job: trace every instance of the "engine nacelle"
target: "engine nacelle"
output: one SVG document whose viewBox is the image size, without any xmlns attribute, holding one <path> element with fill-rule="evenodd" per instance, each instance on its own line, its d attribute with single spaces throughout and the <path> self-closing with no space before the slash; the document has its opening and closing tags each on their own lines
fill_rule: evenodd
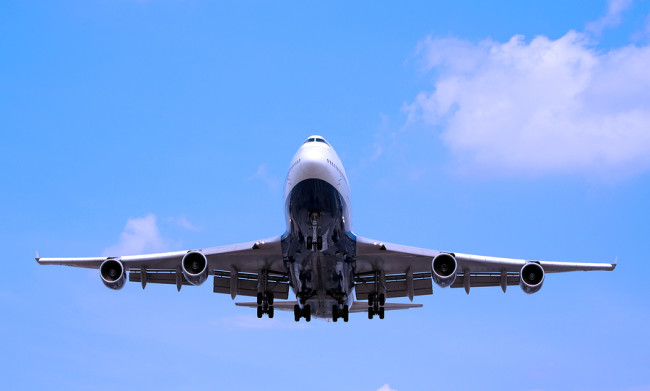
<svg viewBox="0 0 650 391">
<path fill-rule="evenodd" d="M 191 284 L 197 286 L 202 284 L 208 278 L 208 264 L 207 259 L 204 254 L 198 251 L 190 251 L 182 258 L 182 272 L 186 280 Z"/>
<path fill-rule="evenodd" d="M 531 262 L 525 264 L 522 268 L 520 274 L 520 286 L 523 291 L 528 294 L 532 294 L 540 290 L 544 281 L 545 273 L 541 265 L 537 263 Z"/>
<path fill-rule="evenodd" d="M 457 262 L 454 256 L 448 253 L 440 253 L 432 260 L 432 278 L 436 284 L 442 287 L 449 287 L 455 280 L 457 272 Z"/>
<path fill-rule="evenodd" d="M 120 260 L 115 258 L 111 258 L 106 260 L 101 264 L 100 269 L 100 275 L 103 282 L 108 288 L 112 289 L 117 290 L 121 289 L 124 285 L 126 281 L 126 276 L 124 267 Z"/>
</svg>

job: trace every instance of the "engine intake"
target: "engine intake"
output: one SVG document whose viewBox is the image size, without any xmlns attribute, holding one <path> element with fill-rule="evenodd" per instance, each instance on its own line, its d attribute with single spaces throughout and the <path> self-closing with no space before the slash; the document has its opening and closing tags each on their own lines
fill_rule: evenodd
<svg viewBox="0 0 650 391">
<path fill-rule="evenodd" d="M 182 272 L 186 280 L 191 284 L 197 286 L 202 284 L 208 278 L 208 264 L 207 259 L 204 254 L 198 251 L 190 251 L 182 258 Z"/>
<path fill-rule="evenodd" d="M 125 284 L 126 280 L 125 270 L 123 265 L 120 260 L 111 258 L 106 260 L 101 264 L 100 269 L 100 275 L 103 282 L 107 287 L 114 290 L 118 290 L 122 288 Z"/>
<path fill-rule="evenodd" d="M 435 283 L 441 287 L 449 287 L 455 280 L 457 272 L 457 262 L 453 254 L 446 253 L 440 253 L 432 260 L 432 277 Z"/>
<path fill-rule="evenodd" d="M 523 291 L 528 294 L 532 294 L 540 290 L 544 281 L 545 273 L 541 265 L 537 263 L 530 262 L 525 264 L 522 268 L 520 274 L 520 286 Z"/>
</svg>

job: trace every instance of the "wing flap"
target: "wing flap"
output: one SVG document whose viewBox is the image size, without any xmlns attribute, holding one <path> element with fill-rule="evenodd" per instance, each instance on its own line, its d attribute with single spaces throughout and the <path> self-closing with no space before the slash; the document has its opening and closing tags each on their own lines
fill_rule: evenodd
<svg viewBox="0 0 650 391">
<path fill-rule="evenodd" d="M 498 273 L 471 273 L 469 277 L 470 282 L 469 287 L 493 287 L 502 286 L 502 276 Z M 508 286 L 519 285 L 519 274 L 515 273 L 508 273 L 506 276 L 506 285 Z M 455 281 L 451 286 L 451 288 L 461 288 L 465 287 L 465 274 L 458 274 Z"/>
<path fill-rule="evenodd" d="M 236 295 L 255 297 L 259 290 L 260 281 L 258 273 L 252 273 L 234 272 L 218 270 L 214 272 L 214 279 L 213 292 L 217 293 L 232 294 L 233 285 L 232 282 L 233 274 L 236 273 L 237 282 L 234 286 L 236 290 Z M 274 293 L 274 298 L 284 300 L 288 298 L 289 286 L 288 278 L 286 274 L 277 272 L 269 272 L 267 282 L 267 291 Z"/>
<path fill-rule="evenodd" d="M 406 273 L 402 274 L 385 275 L 385 294 L 387 298 L 409 297 L 409 284 Z M 413 275 L 413 296 L 427 295 L 432 294 L 432 281 L 430 273 L 417 273 Z M 372 276 L 357 275 L 355 279 L 355 292 L 357 300 L 367 300 L 369 293 L 374 291 L 373 280 Z"/>
</svg>

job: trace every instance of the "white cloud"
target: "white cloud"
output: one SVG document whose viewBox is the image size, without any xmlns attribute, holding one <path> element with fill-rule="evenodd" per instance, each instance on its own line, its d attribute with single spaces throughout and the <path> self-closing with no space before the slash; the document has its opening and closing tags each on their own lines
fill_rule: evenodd
<svg viewBox="0 0 650 391">
<path fill-rule="evenodd" d="M 388 384 L 385 384 L 376 391 L 397 391 L 389 386 Z"/>
<path fill-rule="evenodd" d="M 161 252 L 170 250 L 173 243 L 161 237 L 157 224 L 157 218 L 153 213 L 146 216 L 138 218 L 129 218 L 123 231 L 120 235 L 119 242 L 104 250 L 103 254 L 106 256 L 118 256 L 136 254 L 140 254 L 148 252 Z"/>
<path fill-rule="evenodd" d="M 180 216 L 176 218 L 172 217 L 165 219 L 166 221 L 171 222 L 180 227 L 188 230 L 195 231 L 200 231 L 200 229 L 190 222 L 185 215 L 180 215 Z"/>
<path fill-rule="evenodd" d="M 595 21 L 588 23 L 586 27 L 586 30 L 597 35 L 601 34 L 604 29 L 610 27 L 615 27 L 621 23 L 621 14 L 632 4 L 632 0 L 608 0 L 608 7 L 606 15 Z"/>
<path fill-rule="evenodd" d="M 571 31 L 556 41 L 540 35 L 528 42 L 520 34 L 503 43 L 488 40 L 476 43 L 453 38 L 428 38 L 418 45 L 418 51 L 428 71 L 435 71 L 434 90 L 420 92 L 413 101 L 405 106 L 408 116 L 407 125 L 421 120 L 439 130 L 444 143 L 456 158 L 461 171 L 492 175 L 537 175 L 570 173 L 602 177 L 620 177 L 650 170 L 650 71 L 650 46 L 626 46 L 603 51 L 592 46 L 586 34 Z"/>
</svg>

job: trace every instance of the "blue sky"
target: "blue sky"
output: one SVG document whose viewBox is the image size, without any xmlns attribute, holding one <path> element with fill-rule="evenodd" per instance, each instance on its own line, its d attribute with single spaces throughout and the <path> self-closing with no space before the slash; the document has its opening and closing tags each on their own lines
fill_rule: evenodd
<svg viewBox="0 0 650 391">
<path fill-rule="evenodd" d="M 646 1 L 532 2 L 365 2 L 216 4 L 200 1 L 89 1 L 41 2 L 8 0 L 0 4 L 0 171 L 0 237 L 5 280 L 0 288 L 0 374 L 7 389 L 83 389 L 200 388 L 280 390 L 307 387 L 314 390 L 399 391 L 430 389 L 582 390 L 650 390 L 650 290 L 648 286 L 650 242 L 650 4 Z M 252 310 L 235 307 L 228 296 L 211 294 L 210 283 L 176 292 L 175 287 L 129 284 L 117 293 L 104 287 L 95 271 L 40 266 L 32 259 L 37 248 L 42 256 L 90 256 L 112 251 L 160 251 L 223 245 L 274 236 L 283 233 L 282 184 L 290 158 L 304 138 L 316 132 L 327 138 L 343 160 L 352 186 L 354 231 L 359 235 L 414 246 L 487 255 L 563 261 L 619 261 L 617 271 L 550 275 L 539 293 L 527 296 L 518 288 L 463 291 L 435 288 L 432 296 L 416 298 L 425 308 L 388 314 L 384 322 L 353 315 L 349 324 L 320 321 L 295 324 L 289 312 L 258 320 Z"/>
</svg>

